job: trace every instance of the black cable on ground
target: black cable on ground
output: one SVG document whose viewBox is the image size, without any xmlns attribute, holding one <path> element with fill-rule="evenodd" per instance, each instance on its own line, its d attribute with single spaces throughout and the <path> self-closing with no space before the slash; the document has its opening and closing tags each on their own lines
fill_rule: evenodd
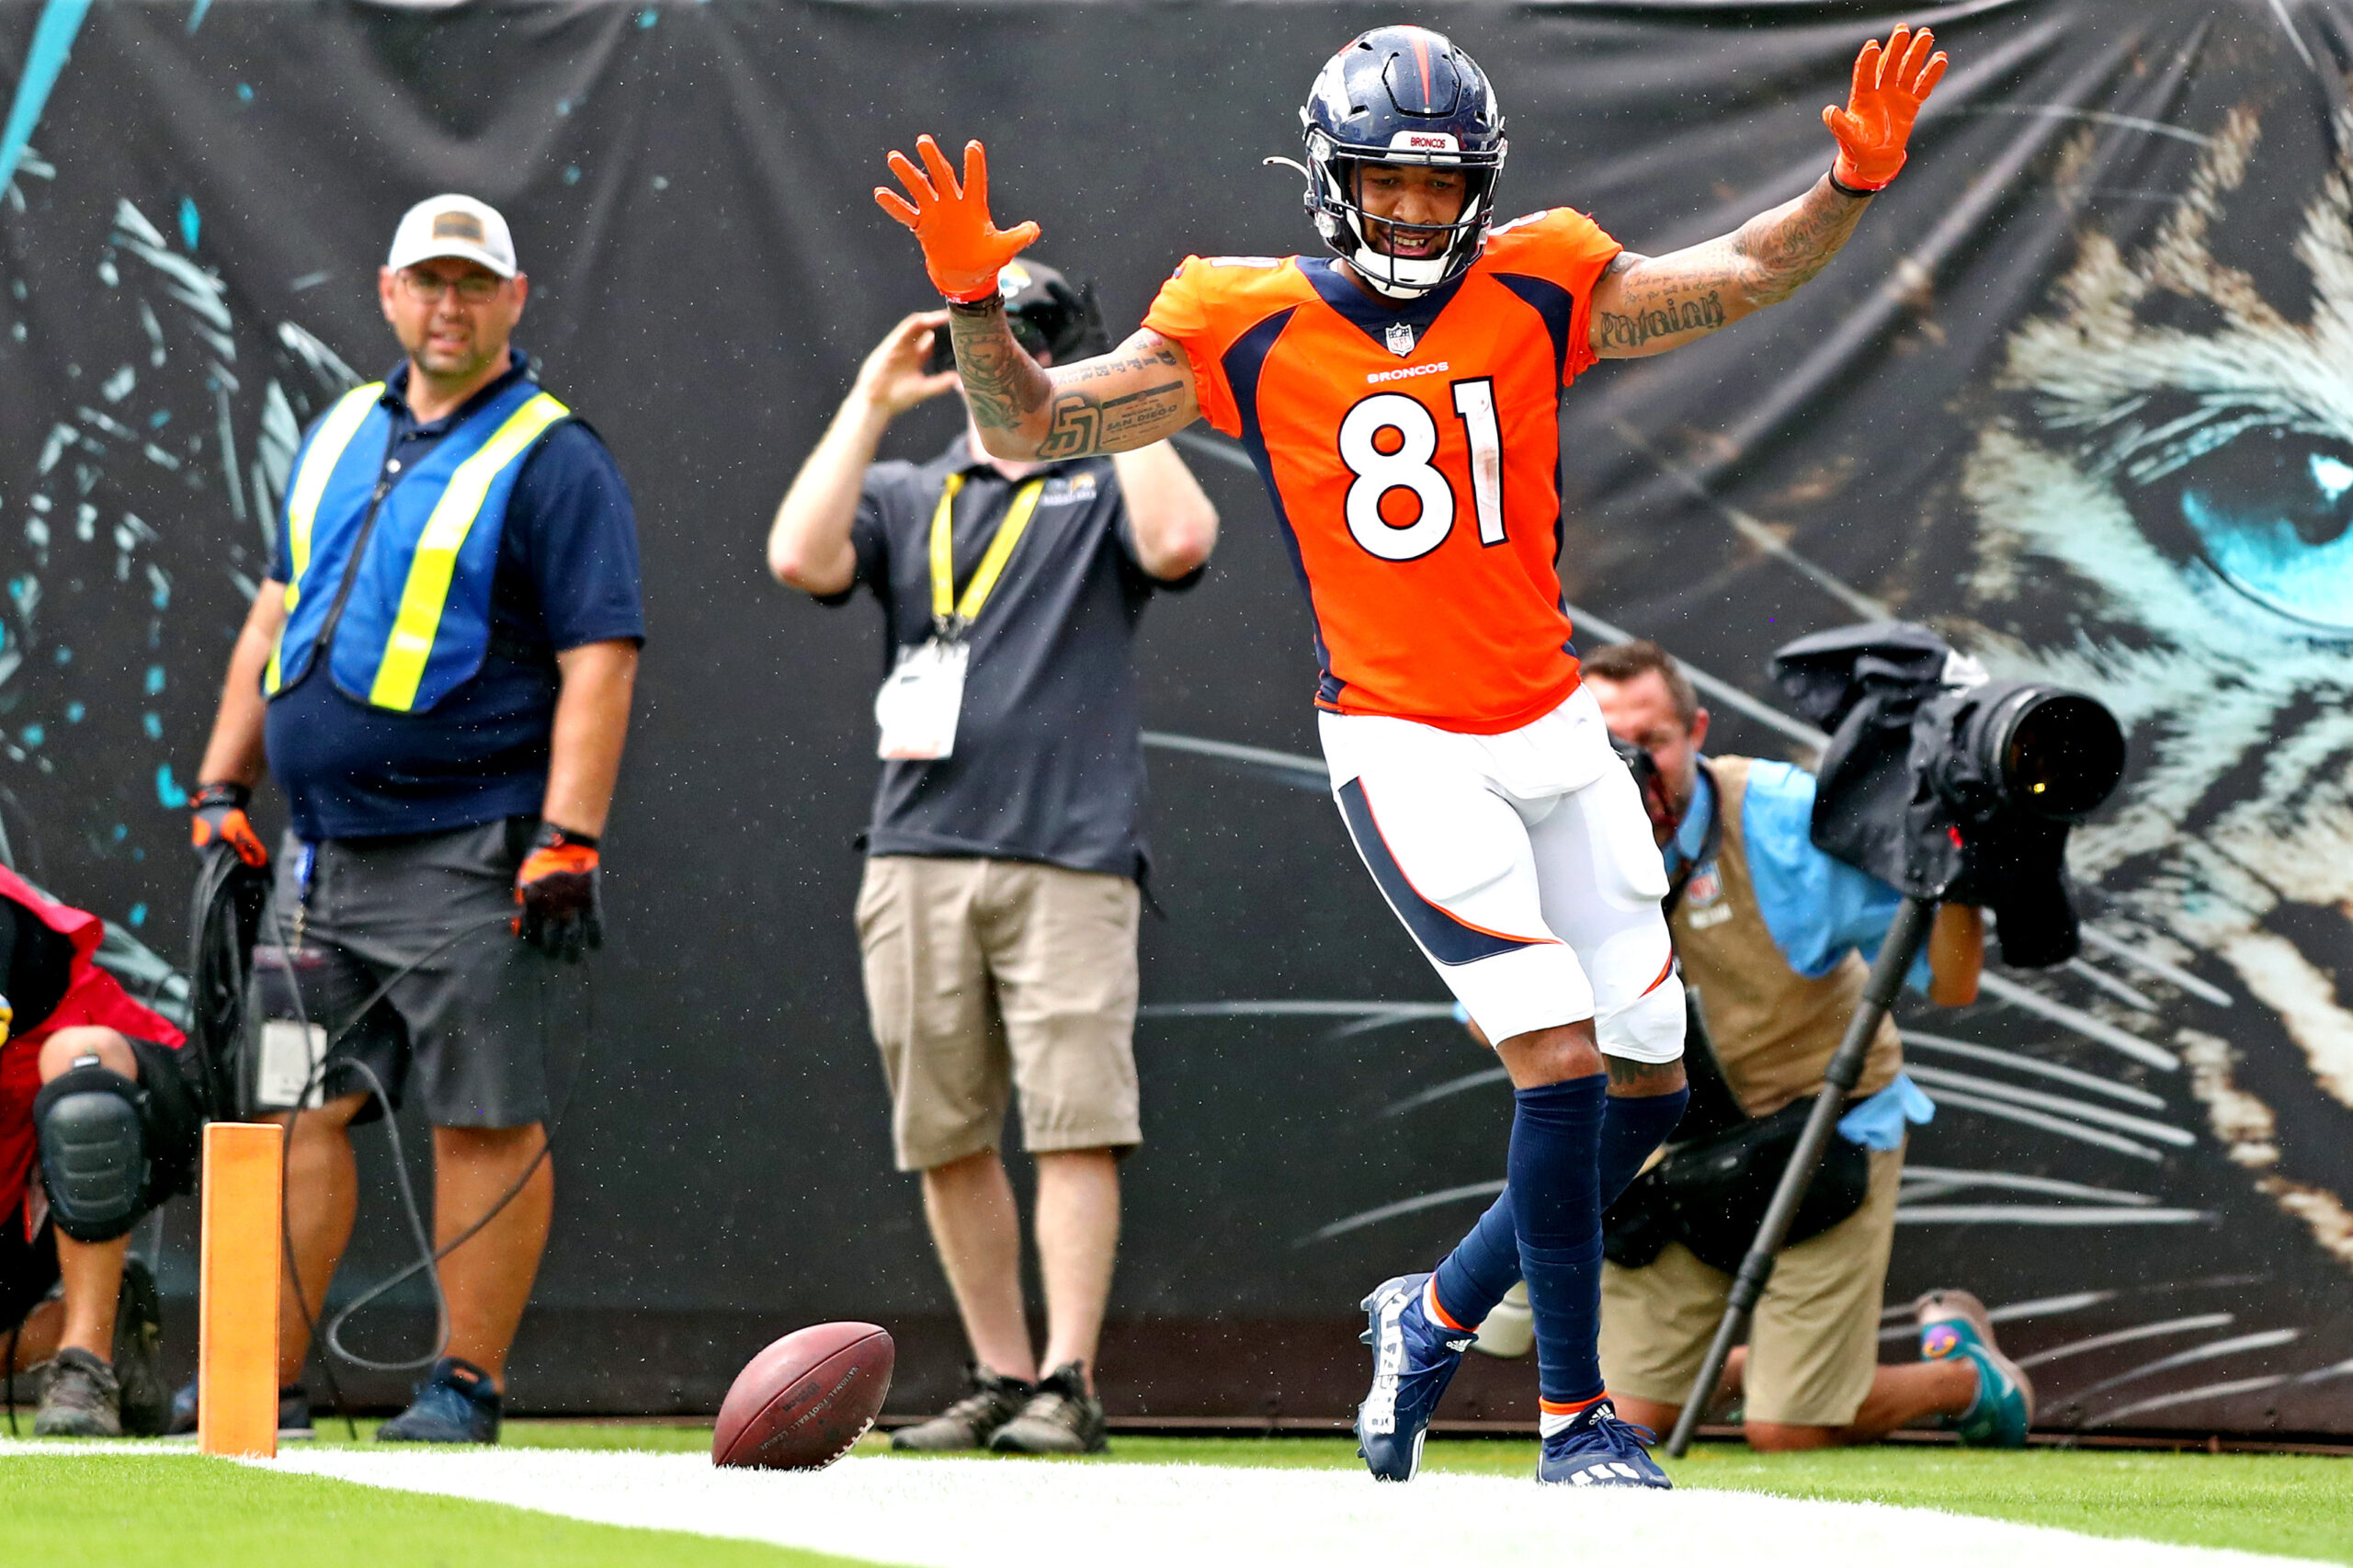
<svg viewBox="0 0 2353 1568">
<path fill-rule="evenodd" d="M 551 1154 L 553 1131 L 564 1117 L 585 1065 L 585 1040 L 594 1031 L 593 988 L 584 1034 L 583 1056 L 542 1130 L 542 1143 L 529 1165 L 496 1201 L 445 1245 L 434 1246 L 416 1199 L 393 1106 L 379 1076 L 358 1057 L 334 1063 L 334 1051 L 402 980 L 482 928 L 509 923 L 513 917 L 502 911 L 463 926 L 389 973 L 326 1040 L 286 1121 L 287 1136 L 281 1147 L 281 1176 L 290 1159 L 294 1126 L 311 1092 L 321 1085 L 331 1064 L 353 1068 L 365 1076 L 381 1109 L 402 1207 L 419 1252 L 415 1261 L 361 1291 L 320 1326 L 311 1316 L 288 1241 L 290 1274 L 313 1345 L 361 1369 L 375 1371 L 404 1371 L 428 1369 L 446 1354 L 450 1333 L 447 1301 L 437 1264 L 477 1234 L 512 1203 Z M 435 1348 L 420 1358 L 381 1362 L 355 1352 L 343 1341 L 343 1330 L 355 1314 L 421 1272 L 426 1275 L 436 1307 Z M 281 917 L 273 906 L 273 937 L 286 969 L 298 1022 L 307 1036 L 308 1022 Z M 357 1431 L 342 1401 L 327 1353 L 318 1360 L 347 1426 Z M 546 1008 L 540 1009 L 543 1060 L 551 1056 Z"/>
<path fill-rule="evenodd" d="M 438 1263 L 481 1232 L 515 1200 L 551 1153 L 553 1133 L 568 1111 L 595 1026 L 593 983 L 589 985 L 581 1057 L 543 1129 L 541 1145 L 525 1169 L 494 1204 L 443 1246 L 434 1247 L 414 1188 L 392 1102 L 379 1076 L 358 1058 L 335 1062 L 335 1051 L 400 982 L 479 930 L 514 918 L 504 911 L 469 924 L 389 972 L 325 1040 L 292 1107 L 287 1108 L 281 1153 L 281 1189 L 288 1181 L 295 1127 L 312 1093 L 321 1088 L 331 1065 L 349 1066 L 364 1075 L 382 1114 L 402 1209 L 417 1248 L 416 1260 L 362 1291 L 322 1324 L 310 1311 L 289 1228 L 281 1226 L 290 1284 L 334 1407 L 354 1437 L 358 1430 L 332 1365 L 335 1356 L 369 1371 L 408 1371 L 430 1367 L 447 1352 L 450 1332 L 447 1299 L 439 1279 Z M 216 1108 L 233 1103 L 222 1066 L 223 1020 L 241 1013 L 249 994 L 250 966 L 240 959 L 251 950 L 236 920 L 237 862 L 224 855 L 209 861 L 198 885 L 195 949 L 191 960 L 191 1001 L 202 1040 L 199 1063 Z M 343 1343 L 343 1329 L 357 1312 L 420 1273 L 426 1275 L 436 1306 L 436 1348 L 421 1358 L 381 1362 L 358 1354 Z M 308 1040 L 310 1023 L 281 911 L 271 899 L 269 937 L 285 968 L 296 1022 Z M 540 1011 L 542 1059 L 552 1057 L 545 1006 Z"/>
</svg>

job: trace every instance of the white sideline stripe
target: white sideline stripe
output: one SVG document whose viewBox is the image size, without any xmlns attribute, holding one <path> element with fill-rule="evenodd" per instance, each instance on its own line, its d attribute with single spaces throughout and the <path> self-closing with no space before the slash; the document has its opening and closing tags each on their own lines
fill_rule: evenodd
<svg viewBox="0 0 2353 1568">
<path fill-rule="evenodd" d="M 472 1498 L 597 1522 L 762 1540 L 913 1568 L 1296 1568 L 1300 1563 L 1358 1561 L 1470 1561 L 1487 1568 L 1548 1568 L 1590 1561 L 1736 1562 L 1747 1568 L 1982 1568 L 1989 1561 L 2065 1562 L 2072 1568 L 2253 1568 L 2292 1559 L 2116 1540 L 1933 1511 L 1692 1489 L 1666 1493 L 1540 1489 L 1526 1479 L 1425 1474 L 1410 1486 L 1381 1485 L 1357 1471 L 854 1457 L 813 1474 L 715 1470 L 702 1455 L 522 1449 L 398 1453 L 324 1449 L 255 1463 L 368 1485 Z"/>
</svg>

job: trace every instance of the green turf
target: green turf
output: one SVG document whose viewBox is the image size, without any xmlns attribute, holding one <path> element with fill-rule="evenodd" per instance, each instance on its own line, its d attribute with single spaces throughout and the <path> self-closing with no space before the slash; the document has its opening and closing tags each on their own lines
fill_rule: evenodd
<svg viewBox="0 0 2353 1568">
<path fill-rule="evenodd" d="M 11 1537 L 39 1553 L 143 1568 L 187 1568 L 325 1554 L 340 1562 L 357 1539 L 368 1541 L 369 1565 L 448 1563 L 453 1531 L 467 1531 L 469 1559 L 501 1564 L 633 1564 L 674 1562 L 787 1568 L 844 1561 L 778 1548 L 577 1523 L 494 1506 L 381 1491 L 192 1460 L 93 1455 L 88 1459 L 26 1456 L 0 1461 L 0 1515 L 12 1520 Z M 1667 1466 L 1680 1486 L 1760 1491 L 1792 1497 L 1938 1508 L 2105 1536 L 2229 1548 L 2353 1564 L 2353 1461 L 2322 1458 L 2040 1449 L 2009 1453 L 1920 1445 L 1763 1457 L 1736 1445 L 1708 1444 Z M 1130 1462 L 1353 1469 L 1358 1464 L 1348 1438 L 1236 1439 L 1115 1437 L 1108 1460 Z M 709 1427 L 516 1421 L 505 1428 L 508 1446 L 707 1452 Z M 1533 1442 L 1438 1438 L 1425 1451 L 1429 1471 L 1528 1476 L 1534 1467 Z M 323 1444 L 342 1441 L 340 1423 L 322 1422 Z M 887 1453 L 880 1437 L 869 1437 L 860 1452 Z M 139 1467 L 137 1479 L 124 1482 L 119 1464 Z"/>
<path fill-rule="evenodd" d="M 850 1560 L 775 1546 L 671 1532 L 590 1524 L 517 1508 L 374 1488 L 181 1454 L 7 1455 L 0 1443 L 0 1508 L 12 1557 L 19 1562 L 107 1564 L 110 1568 L 188 1568 L 299 1562 L 364 1564 L 369 1568 L 443 1568 L 460 1563 L 495 1564 L 499 1568 L 642 1568 L 691 1562 L 697 1568 L 860 1568 Z"/>
</svg>

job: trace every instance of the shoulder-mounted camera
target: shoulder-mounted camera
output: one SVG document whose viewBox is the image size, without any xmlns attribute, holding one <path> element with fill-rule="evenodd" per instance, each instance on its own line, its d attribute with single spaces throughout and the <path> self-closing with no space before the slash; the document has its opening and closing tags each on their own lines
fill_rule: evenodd
<svg viewBox="0 0 2353 1568">
<path fill-rule="evenodd" d="M 1816 847 L 1915 898 L 1980 904 L 1995 912 L 2005 964 L 2040 968 L 2065 961 L 2078 951 L 2077 922 L 2063 860 L 2069 829 L 2106 801 L 2122 777 L 2126 757 L 2124 735 L 2114 715 L 2092 696 L 2045 684 L 1990 680 L 1982 667 L 1924 626 L 1878 621 L 1793 641 L 1772 655 L 1772 674 L 1795 708 L 1831 734 L 1821 762 L 1811 835 Z"/>
</svg>

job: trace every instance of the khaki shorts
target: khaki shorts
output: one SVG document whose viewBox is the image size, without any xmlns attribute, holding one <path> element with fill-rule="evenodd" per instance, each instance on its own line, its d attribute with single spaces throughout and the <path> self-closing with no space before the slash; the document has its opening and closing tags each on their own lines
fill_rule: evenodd
<svg viewBox="0 0 2353 1568">
<path fill-rule="evenodd" d="M 1750 1329 L 1745 1384 L 1745 1418 L 1756 1422 L 1837 1427 L 1849 1424 L 1868 1394 L 1878 1362 L 1878 1335 L 1903 1158 L 1901 1149 L 1870 1153 L 1870 1185 L 1863 1207 L 1837 1226 L 1780 1254 Z M 1732 1277 L 1705 1265 L 1680 1244 L 1669 1244 L 1654 1264 L 1637 1270 L 1604 1264 L 1599 1352 L 1606 1381 L 1611 1392 L 1672 1405 L 1685 1402 L 1723 1312 Z"/>
<path fill-rule="evenodd" d="M 1003 859 L 892 856 L 869 858 L 857 906 L 869 1016 L 892 1094 L 895 1159 L 900 1170 L 926 1170 L 999 1145 L 1013 1089 L 1018 1087 L 1025 1148 L 1033 1153 L 1135 1146 L 1142 1141 L 1132 1036 L 1138 1001 L 1137 938 L 1141 899 L 1136 882 L 1123 877 Z"/>
</svg>

